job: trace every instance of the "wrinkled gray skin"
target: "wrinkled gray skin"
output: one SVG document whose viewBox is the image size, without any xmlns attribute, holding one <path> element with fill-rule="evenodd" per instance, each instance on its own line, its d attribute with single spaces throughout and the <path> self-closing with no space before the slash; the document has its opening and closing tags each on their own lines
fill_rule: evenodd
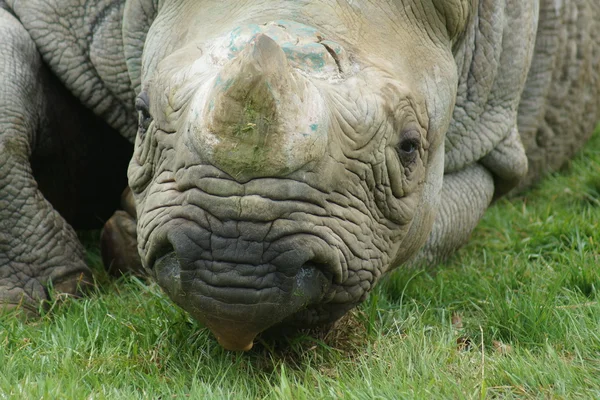
<svg viewBox="0 0 600 400">
<path fill-rule="evenodd" d="M 363 300 L 382 275 L 396 266 L 437 262 L 464 243 L 492 200 L 517 186 L 524 187 L 570 158 L 590 135 L 599 116 L 600 84 L 600 4 L 595 0 L 432 0 L 344 1 L 100 0 L 78 4 L 47 0 L 0 0 L 0 225 L 0 299 L 8 308 L 23 307 L 34 311 L 47 296 L 46 285 L 73 294 L 90 276 L 73 229 L 45 198 L 44 181 L 32 166 L 51 136 L 64 154 L 78 137 L 109 137 L 112 132 L 89 120 L 61 84 L 82 104 L 135 145 L 127 173 L 137 212 L 137 245 L 143 266 L 175 302 L 208 326 L 226 349 L 249 349 L 256 334 L 277 326 L 309 326 L 332 322 Z M 129 264 L 136 241 L 134 210 L 119 212 L 108 222 L 103 241 L 116 263 Z M 112 166 L 110 145 L 90 169 L 103 171 Z M 90 154 L 99 154 L 99 147 L 91 146 Z"/>
</svg>

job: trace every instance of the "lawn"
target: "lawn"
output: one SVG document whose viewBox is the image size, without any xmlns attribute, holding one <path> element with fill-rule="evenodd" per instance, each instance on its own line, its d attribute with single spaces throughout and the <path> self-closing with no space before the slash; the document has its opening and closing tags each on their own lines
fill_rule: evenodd
<svg viewBox="0 0 600 400">
<path fill-rule="evenodd" d="M 544 180 L 538 187 L 517 198 L 500 201 L 489 210 L 468 245 L 435 271 L 416 270 L 398 271 L 380 284 L 368 301 L 329 332 L 308 332 L 280 343 L 262 339 L 249 354 L 224 352 L 208 332 L 175 306 L 153 285 L 129 277 L 111 281 L 101 270 L 96 241 L 84 235 L 89 248 L 88 259 L 97 272 L 98 290 L 82 299 L 59 298 L 40 320 L 25 323 L 12 315 L 0 316 L 0 398 L 163 398 L 308 398 L 381 399 L 398 398 L 600 398 L 600 130 L 585 151 L 563 171 Z"/>
</svg>

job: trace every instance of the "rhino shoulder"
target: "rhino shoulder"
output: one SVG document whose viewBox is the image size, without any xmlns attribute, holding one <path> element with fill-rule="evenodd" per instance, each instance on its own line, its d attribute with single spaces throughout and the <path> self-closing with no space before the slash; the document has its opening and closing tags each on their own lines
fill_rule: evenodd
<svg viewBox="0 0 600 400">
<path fill-rule="evenodd" d="M 8 4 L 32 37 L 45 62 L 63 83 L 81 102 L 131 141 L 135 136 L 137 122 L 134 110 L 134 93 L 128 72 L 123 42 L 122 23 L 125 6 L 125 1 L 103 0 L 89 2 L 76 0 L 67 6 L 59 0 L 45 0 L 23 1 L 8 0 Z"/>
</svg>

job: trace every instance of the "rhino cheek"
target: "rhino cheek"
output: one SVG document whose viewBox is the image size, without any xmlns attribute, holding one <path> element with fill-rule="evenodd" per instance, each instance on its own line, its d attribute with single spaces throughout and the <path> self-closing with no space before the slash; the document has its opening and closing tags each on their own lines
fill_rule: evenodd
<svg viewBox="0 0 600 400">
<path fill-rule="evenodd" d="M 444 145 L 442 140 L 440 145 L 430 151 L 429 166 L 425 179 L 425 183 L 420 201 L 410 227 L 404 239 L 400 244 L 394 260 L 390 265 L 391 270 L 403 264 L 408 260 L 412 258 L 425 243 L 431 231 L 435 219 L 441 196 L 444 167 Z"/>
</svg>

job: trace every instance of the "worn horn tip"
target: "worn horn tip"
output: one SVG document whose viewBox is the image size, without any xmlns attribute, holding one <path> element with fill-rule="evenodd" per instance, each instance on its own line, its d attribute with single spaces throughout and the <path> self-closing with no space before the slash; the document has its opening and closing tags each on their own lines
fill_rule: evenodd
<svg viewBox="0 0 600 400">
<path fill-rule="evenodd" d="M 252 338 L 249 342 L 243 341 L 229 341 L 228 339 L 217 337 L 217 340 L 220 345 L 227 350 L 232 351 L 243 351 L 245 352 L 251 350 L 253 347 L 254 341 Z"/>
<path fill-rule="evenodd" d="M 261 33 L 256 36 L 250 44 L 252 47 L 252 57 L 262 65 L 267 66 L 274 66 L 272 61 L 279 59 L 281 62 L 286 63 L 286 57 L 284 52 L 277 42 L 267 35 Z"/>
<path fill-rule="evenodd" d="M 259 331 L 255 329 L 246 326 L 233 323 L 231 321 L 215 320 L 205 321 L 208 327 L 216 338 L 220 345 L 227 350 L 234 351 L 249 351 L 253 346 L 255 337 L 256 337 Z"/>
</svg>

